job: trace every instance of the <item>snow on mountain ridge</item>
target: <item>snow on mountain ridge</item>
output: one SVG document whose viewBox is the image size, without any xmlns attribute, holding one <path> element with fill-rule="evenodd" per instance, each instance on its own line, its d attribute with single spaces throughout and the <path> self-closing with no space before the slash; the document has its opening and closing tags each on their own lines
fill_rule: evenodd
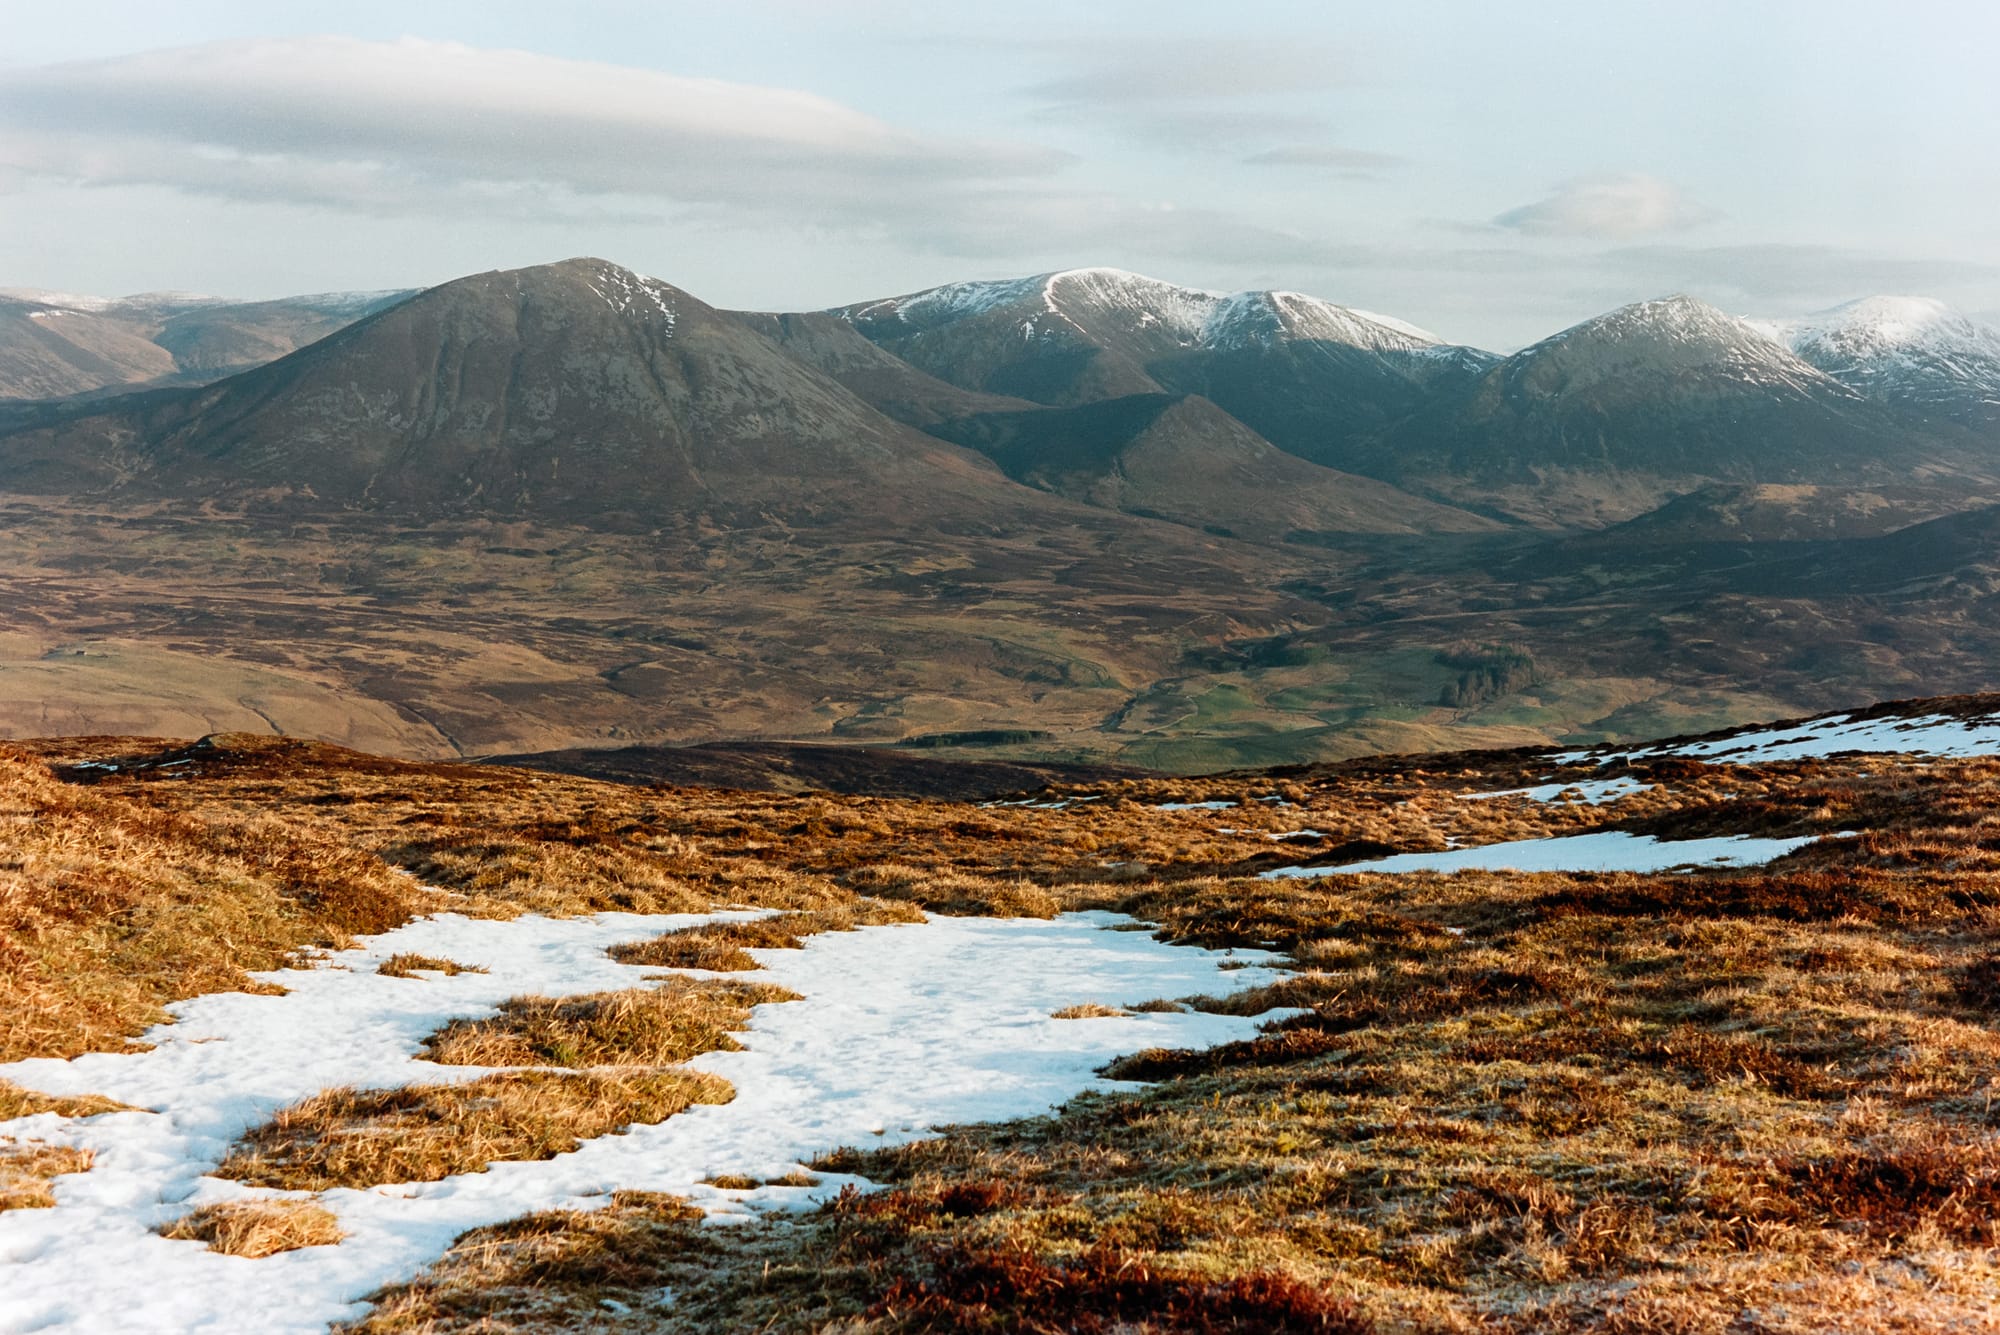
<svg viewBox="0 0 2000 1335">
<path fill-rule="evenodd" d="M 1989 404 L 2000 403 L 2000 331 L 1972 321 L 1936 299 L 1904 296 L 1873 296 L 1793 319 L 1753 320 L 1752 326 L 1837 381 L 1873 398 L 1945 401 L 1970 395 Z"/>
<path fill-rule="evenodd" d="M 849 318 L 892 317 L 908 325 L 930 327 L 1034 302 L 1034 309 L 1022 312 L 1022 333 L 1029 338 L 1049 331 L 1044 315 L 1082 332 L 1086 320 L 1108 314 L 1128 317 L 1134 330 L 1157 330 L 1184 347 L 1223 348 L 1270 344 L 1289 339 L 1327 340 L 1376 351 L 1415 352 L 1442 344 L 1436 336 L 1402 320 L 1342 306 L 1298 292 L 1249 290 L 1231 293 L 1182 286 L 1116 268 L 1088 267 L 1013 279 L 958 282 L 849 309 Z"/>
<path fill-rule="evenodd" d="M 1508 360 L 1522 368 L 1563 366 L 1562 382 L 1571 388 L 1637 370 L 1675 374 L 1694 372 L 1718 373 L 1737 382 L 1852 397 L 1853 392 L 1791 351 L 1755 325 L 1683 293 L 1629 304 L 1572 326 L 1522 350 Z"/>
</svg>

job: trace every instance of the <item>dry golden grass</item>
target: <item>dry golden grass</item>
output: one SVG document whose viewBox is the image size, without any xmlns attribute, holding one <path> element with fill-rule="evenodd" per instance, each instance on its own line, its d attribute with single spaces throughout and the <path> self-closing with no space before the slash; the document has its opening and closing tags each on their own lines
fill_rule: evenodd
<svg viewBox="0 0 2000 1335">
<path fill-rule="evenodd" d="M 52 1207 L 56 1204 L 52 1188 L 52 1179 L 61 1175 L 86 1172 L 91 1168 L 94 1156 L 90 1150 L 0 1139 L 0 1210 Z"/>
<path fill-rule="evenodd" d="M 799 1000 L 798 994 L 774 985 L 674 978 L 655 986 L 563 998 L 519 997 L 504 1002 L 499 1015 L 485 1020 L 455 1020 L 428 1038 L 421 1056 L 448 1065 L 592 1067 L 610 1064 L 656 1066 L 678 1063 L 705 1052 L 741 1050 L 730 1034 L 746 1025 L 754 1005 Z"/>
<path fill-rule="evenodd" d="M 1122 1009 L 1097 1003 L 1083 1003 L 1059 1009 L 1051 1013 L 1051 1018 L 1060 1019 L 1111 1018 L 1124 1016 L 1131 1013 Z"/>
<path fill-rule="evenodd" d="M 1919 763 L 1879 757 L 1755 767 L 1681 761 L 1559 773 L 1522 755 L 1385 759 L 1264 778 L 1102 785 L 1102 800 L 1051 811 L 960 804 L 614 788 L 477 767 L 418 767 L 336 752 L 248 753 L 172 782 L 125 775 L 69 795 L 204 829 L 242 821 L 388 860 L 439 881 L 455 910 L 750 905 L 799 912 L 736 930 L 672 935 L 635 946 L 649 964 L 726 968 L 732 952 L 796 943 L 808 923 L 911 911 L 1049 913 L 1107 908 L 1156 922 L 1167 940 L 1286 952 L 1293 976 L 1250 996 L 1191 1003 L 1233 1013 L 1305 1011 L 1212 1052 L 1147 1051 L 1115 1064 L 1140 1090 L 1088 1095 L 1050 1116 L 827 1160 L 892 1188 L 793 1225 L 698 1234 L 644 1212 L 538 1218 L 517 1247 L 502 1230 L 390 1298 L 369 1329 L 1110 1329 L 1134 1310 L 1170 1330 L 1869 1332 L 1989 1328 L 1995 1282 L 1996 1092 L 2000 1091 L 2000 761 Z M 1615 828 L 1675 836 L 1863 831 L 1763 868 L 1664 876 L 1343 876 L 1323 880 L 1256 880 L 1275 865 Z M 353 1130 L 467 1120 L 472 1132 L 409 1152 L 420 1164 L 482 1144 L 507 1100 L 332 1112 L 275 1147 L 298 1161 L 298 1186 L 331 1179 L 314 1146 L 376 1155 L 402 1137 Z M 1604 806 L 1463 795 L 1619 772 L 1656 786 Z M 595 1309 L 601 1265 L 674 1284 L 673 1308 Z M 525 1257 L 592 1256 L 574 1281 L 481 1283 Z M 555 1060 L 558 1041 L 524 1010 L 518 1033 L 484 1035 Z M 1223 812 L 1158 812 L 1164 799 L 1249 798 Z M 416 1177 L 407 1167 L 355 1169 L 358 1181 Z M 546 1141 L 594 1133 L 566 1112 Z"/>
<path fill-rule="evenodd" d="M 211 1251 L 253 1259 L 307 1247 L 331 1245 L 341 1242 L 345 1235 L 334 1214 L 314 1202 L 295 1200 L 263 1200 L 233 1202 L 203 1206 L 157 1231 L 167 1239 L 205 1242 Z"/>
<path fill-rule="evenodd" d="M 137 1111 L 130 1105 L 96 1095 L 74 1096 L 45 1095 L 0 1079 L 0 1122 L 36 1114 L 51 1113 L 66 1117 L 88 1117 L 110 1112 Z"/>
<path fill-rule="evenodd" d="M 404 921 L 426 902 L 415 886 L 336 837 L 248 812 L 231 820 L 172 814 L 64 784 L 31 757 L 0 747 L 0 1061 L 113 1048 L 164 1018 L 163 1003 L 197 994 L 250 988 L 246 970 L 275 968 L 300 947 L 343 944 L 351 933 L 380 931 Z"/>
<path fill-rule="evenodd" d="M 483 966 L 462 964 L 446 958 L 410 953 L 397 953 L 382 962 L 375 971 L 380 975 L 403 978 L 415 978 L 426 972 L 435 972 L 450 976 L 466 973 L 487 973 Z"/>
<path fill-rule="evenodd" d="M 720 1077 L 680 1070 L 603 1069 L 586 1071 L 533 1071 L 498 1073 L 460 1084 L 414 1086 L 393 1090 L 332 1089 L 282 1111 L 244 1136 L 215 1173 L 256 1186 L 308 1190 L 437 1180 L 460 1173 L 482 1171 L 492 1162 L 545 1159 L 574 1150 L 581 1142 L 636 1124 L 655 1124 L 696 1103 L 728 1103 L 734 1090 Z"/>
<path fill-rule="evenodd" d="M 374 1294 L 375 1309 L 361 1322 L 336 1328 L 345 1335 L 430 1335 L 500 1329 L 550 1331 L 648 1329 L 671 1310 L 661 1290 L 696 1280 L 712 1250 L 712 1231 L 699 1228 L 701 1212 L 675 1196 L 618 1191 L 601 1210 L 548 1210 L 466 1233 L 420 1279 Z"/>
<path fill-rule="evenodd" d="M 721 971 L 748 971 L 760 968 L 747 949 L 802 949 L 804 937 L 826 931 L 849 931 L 860 927 L 924 921 L 924 913 L 908 904 L 861 898 L 850 905 L 781 914 L 773 917 L 679 929 L 648 940 L 617 945 L 608 952 L 613 959 L 626 964 Z"/>
</svg>

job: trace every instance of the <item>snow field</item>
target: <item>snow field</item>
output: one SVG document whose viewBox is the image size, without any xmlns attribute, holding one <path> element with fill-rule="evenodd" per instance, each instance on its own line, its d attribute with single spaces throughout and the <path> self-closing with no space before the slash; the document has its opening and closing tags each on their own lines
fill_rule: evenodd
<svg viewBox="0 0 2000 1335">
<path fill-rule="evenodd" d="M 57 1208 L 0 1212 L 0 1330 L 312 1332 L 362 1312 L 358 1299 L 379 1286 L 411 1277 L 466 1230 L 544 1208 L 601 1206 L 617 1188 L 676 1192 L 725 1220 L 811 1207 L 857 1179 L 824 1173 L 818 1186 L 727 1191 L 700 1183 L 721 1173 L 771 1179 L 840 1144 L 881 1145 L 918 1138 L 947 1123 L 1030 1116 L 1100 1082 L 1093 1072 L 1112 1057 L 1150 1046 L 1202 1046 L 1249 1036 L 1259 1020 L 1197 1013 L 1147 1013 L 1081 1022 L 1050 1019 L 1051 1010 L 1086 1002 L 1125 1007 L 1151 998 L 1234 991 L 1273 981 L 1272 957 L 1214 952 L 1162 944 L 1111 913 L 1071 914 L 1052 920 L 950 919 L 811 936 L 803 950 L 752 951 L 766 969 L 749 977 L 791 988 L 806 999 L 757 1007 L 738 1053 L 709 1053 L 688 1064 L 732 1081 L 736 1099 L 596 1140 L 551 1161 L 505 1163 L 437 1182 L 321 1193 L 348 1235 L 342 1243 L 248 1260 L 161 1238 L 152 1230 L 205 1203 L 306 1196 L 206 1177 L 236 1137 L 280 1108 L 335 1085 L 382 1087 L 474 1079 L 491 1068 L 438 1066 L 412 1057 L 424 1037 L 452 1017 L 482 1017 L 516 994 L 569 995 L 638 985 L 666 971 L 611 962 L 607 947 L 702 922 L 760 916 L 753 913 L 654 916 L 612 913 L 573 919 L 480 920 L 446 915 L 414 922 L 307 968 L 257 975 L 291 989 L 287 995 L 212 994 L 169 1007 L 178 1022 L 151 1030 L 152 1051 L 0 1065 L 0 1078 L 47 1093 L 97 1093 L 151 1110 L 69 1120 L 49 1113 L 0 1124 L 0 1135 L 95 1150 L 91 1172 L 56 1179 Z M 399 951 L 443 957 L 490 972 L 394 979 L 374 967 Z"/>
<path fill-rule="evenodd" d="M 1647 872 L 1761 865 L 1816 841 L 1815 835 L 1797 838 L 1719 837 L 1672 841 L 1614 831 L 1506 842 L 1427 853 L 1406 853 L 1369 861 L 1329 866 L 1275 868 L 1260 874 L 1263 879 L 1304 878 L 1356 873 L 1451 872 L 1470 870 L 1535 872 Z"/>
<path fill-rule="evenodd" d="M 1850 715 L 1832 715 L 1789 727 L 1758 729 L 1715 740 L 1629 749 L 1603 748 L 1565 752 L 1550 757 L 1553 763 L 1570 764 L 1631 758 L 1674 756 L 1748 764 L 1819 758 L 1842 752 L 1908 753 L 1947 758 L 1967 758 L 2000 755 L 2000 718 L 1961 719 L 1943 715 L 1858 719 Z"/>
</svg>

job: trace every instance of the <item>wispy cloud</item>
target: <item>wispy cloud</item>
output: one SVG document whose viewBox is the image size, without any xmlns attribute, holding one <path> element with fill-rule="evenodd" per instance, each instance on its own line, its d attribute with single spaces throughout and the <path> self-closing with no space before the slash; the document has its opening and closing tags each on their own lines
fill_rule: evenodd
<svg viewBox="0 0 2000 1335">
<path fill-rule="evenodd" d="M 1355 72 L 1347 53 L 1319 41 L 1277 38 L 1259 39 L 1204 35 L 1172 38 L 1131 38 L 1089 46 L 1068 72 L 1033 84 L 1024 91 L 1039 101 L 1063 104 L 1175 104 L 1197 99 L 1256 97 L 1325 89 L 1351 82 Z M 1078 50 L 1073 43 L 1055 49 L 1067 55 Z"/>
<path fill-rule="evenodd" d="M 1349 52 L 1319 40 L 1279 37 L 1247 38 L 1202 34 L 1056 46 L 1032 41 L 1020 45 L 1037 56 L 1052 57 L 1069 68 L 1020 90 L 1037 108 L 1035 116 L 1045 122 L 1098 124 L 1136 143 L 1200 153 L 1222 153 L 1264 166 L 1336 166 L 1348 172 L 1379 170 L 1393 160 L 1386 155 L 1324 148 L 1334 134 L 1328 116 L 1315 105 L 1320 96 L 1354 85 L 1358 67 Z M 1349 154 L 1347 161 L 1330 162 L 1323 156 L 1330 151 Z"/>
<path fill-rule="evenodd" d="M 1371 177 L 1408 164 L 1406 159 L 1396 155 L 1325 144 L 1302 144 L 1271 149 L 1250 154 L 1243 159 L 1244 164 L 1255 166 L 1298 168 L 1332 172 L 1351 177 Z"/>
<path fill-rule="evenodd" d="M 1603 240 L 1626 240 L 1649 235 L 1687 230 L 1718 219 L 1718 213 L 1695 202 L 1670 183 L 1641 173 L 1584 178 L 1566 183 L 1545 198 L 1504 212 L 1492 220 L 1495 226 L 1531 235 L 1578 237 Z"/>
<path fill-rule="evenodd" d="M 0 85 L 0 172 L 88 185 L 163 185 L 203 194 L 389 213 L 486 206 L 542 217 L 680 206 L 772 211 L 808 206 L 824 218 L 863 220 L 879 215 L 883 192 L 917 187 L 946 192 L 1045 178 L 1065 166 L 1065 154 L 1027 144 L 913 134 L 812 93 L 446 43 L 322 38 L 244 40 L 12 71 Z"/>
</svg>

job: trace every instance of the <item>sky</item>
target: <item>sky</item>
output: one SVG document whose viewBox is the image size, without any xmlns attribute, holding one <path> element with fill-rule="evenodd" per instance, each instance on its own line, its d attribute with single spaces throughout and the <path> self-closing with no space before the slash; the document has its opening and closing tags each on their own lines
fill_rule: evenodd
<svg viewBox="0 0 2000 1335">
<path fill-rule="evenodd" d="M 1982 0 L 1575 2 L 1571 0 L 1401 0 L 1397 3 L 824 0 L 580 3 L 176 0 L 176 4 L 0 1 L 0 285 L 111 295 L 168 289 L 245 297 L 427 285 L 475 271 L 595 254 L 657 276 L 725 308 L 815 309 L 952 282 L 1103 264 L 1208 289 L 1285 288 L 1400 317 L 1456 341 L 1507 351 L 1625 302 L 1685 291 L 1738 313 L 1789 317 L 1879 292 L 1931 296 L 2000 323 L 1999 7 Z"/>
</svg>

